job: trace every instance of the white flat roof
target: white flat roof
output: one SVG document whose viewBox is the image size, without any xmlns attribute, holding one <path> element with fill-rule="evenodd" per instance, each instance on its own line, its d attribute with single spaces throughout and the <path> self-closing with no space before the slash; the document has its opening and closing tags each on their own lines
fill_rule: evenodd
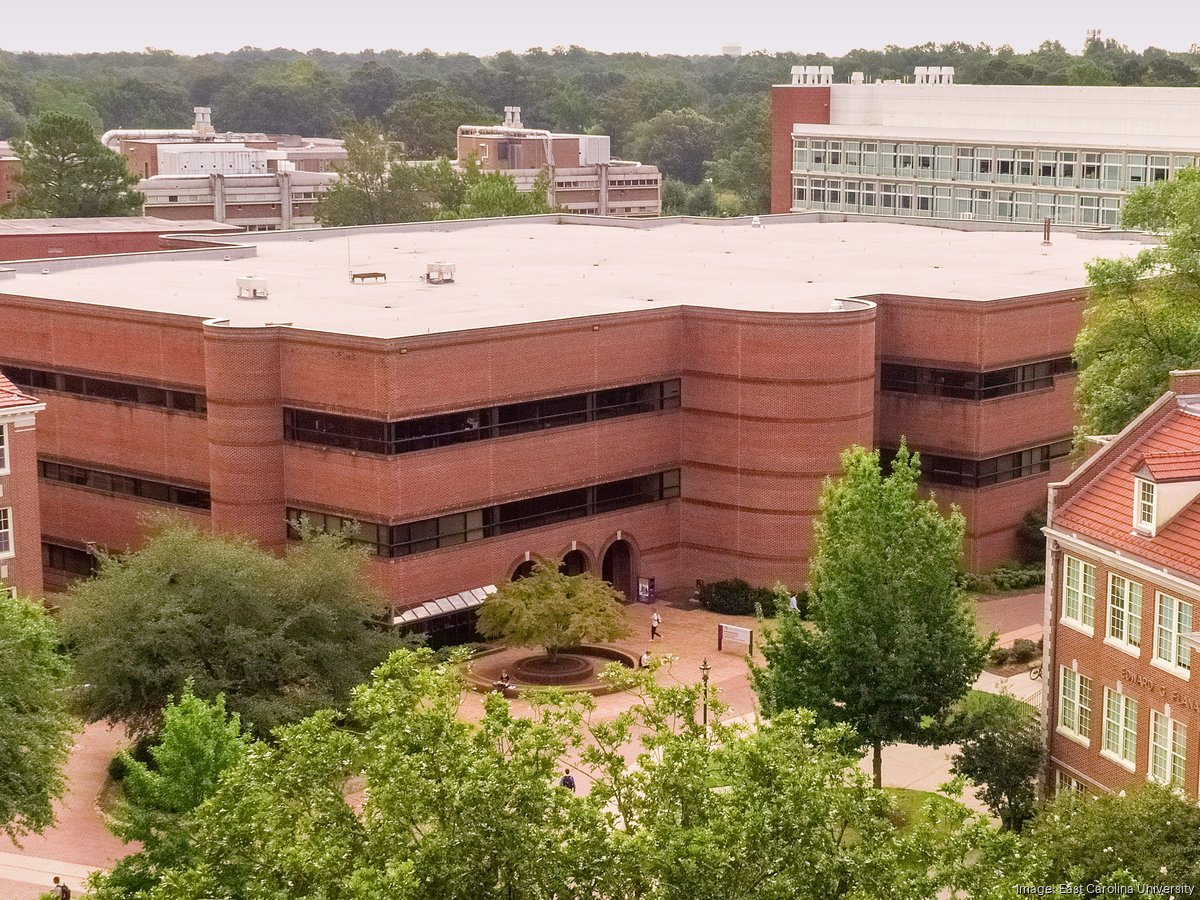
<svg viewBox="0 0 1200 900">
<path fill-rule="evenodd" d="M 964 231 L 911 224 L 771 222 L 761 229 L 748 226 L 676 223 L 644 228 L 618 224 L 563 224 L 516 219 L 463 227 L 464 223 L 290 232 L 258 240 L 256 258 L 188 253 L 143 254 L 138 261 L 53 270 L 47 275 L 22 272 L 2 283 L 5 294 L 229 320 L 236 325 L 286 321 L 296 328 L 383 338 L 440 333 L 681 305 L 788 313 L 828 312 L 834 299 L 885 293 L 976 301 L 1072 289 L 1086 284 L 1085 263 L 1095 257 L 1131 255 L 1146 245 L 1127 239 L 1089 240 L 1071 233 L 1055 233 L 1051 247 L 1042 247 L 1040 231 Z M 265 300 L 237 300 L 237 277 L 264 278 L 270 295 Z M 454 284 L 436 285 L 423 281 L 428 262 L 451 262 L 457 268 Z M 386 272 L 387 282 L 350 284 L 349 272 Z"/>
</svg>

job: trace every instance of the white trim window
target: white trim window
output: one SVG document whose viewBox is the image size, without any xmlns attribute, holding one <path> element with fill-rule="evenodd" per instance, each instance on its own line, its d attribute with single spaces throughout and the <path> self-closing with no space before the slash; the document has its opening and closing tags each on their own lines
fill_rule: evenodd
<svg viewBox="0 0 1200 900">
<path fill-rule="evenodd" d="M 1150 718 L 1150 753 L 1148 773 L 1149 779 L 1165 786 L 1183 788 L 1185 783 L 1186 771 L 1187 729 L 1185 724 L 1153 709 Z"/>
<path fill-rule="evenodd" d="M 1143 478 L 1134 478 L 1134 524 L 1136 528 L 1153 533 L 1156 522 L 1156 484 Z"/>
<path fill-rule="evenodd" d="M 0 558 L 6 558 L 14 555 L 13 542 L 12 516 L 11 507 L 0 508 Z"/>
<path fill-rule="evenodd" d="M 1138 707 L 1137 701 L 1110 688 L 1105 688 L 1105 709 L 1102 754 L 1131 771 L 1136 767 Z"/>
<path fill-rule="evenodd" d="M 1067 621 L 1083 628 L 1090 634 L 1094 625 L 1096 573 L 1096 566 L 1067 555 L 1064 559 L 1063 579 L 1062 618 Z"/>
<path fill-rule="evenodd" d="M 1070 793 L 1073 794 L 1085 794 L 1089 793 L 1083 782 L 1079 780 L 1060 769 L 1055 769 L 1055 795 L 1058 796 Z"/>
<path fill-rule="evenodd" d="M 1190 647 L 1186 636 L 1193 631 L 1193 604 L 1157 591 L 1156 600 L 1156 613 L 1153 655 L 1154 661 L 1169 667 L 1185 678 L 1190 677 Z"/>
<path fill-rule="evenodd" d="M 1142 585 L 1122 576 L 1110 573 L 1108 589 L 1108 639 L 1135 652 L 1140 652 L 1142 621 Z"/>
<path fill-rule="evenodd" d="M 1069 668 L 1060 666 L 1058 717 L 1058 730 L 1086 744 L 1090 743 L 1090 731 L 1092 684 L 1091 679 Z"/>
<path fill-rule="evenodd" d="M 4 423 L 0 423 L 0 475 L 6 475 L 10 473 L 10 468 L 8 442 L 8 426 Z"/>
</svg>

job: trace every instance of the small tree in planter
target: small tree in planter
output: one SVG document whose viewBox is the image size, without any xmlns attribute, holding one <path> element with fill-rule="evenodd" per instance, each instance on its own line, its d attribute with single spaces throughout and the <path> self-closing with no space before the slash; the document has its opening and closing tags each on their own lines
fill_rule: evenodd
<svg viewBox="0 0 1200 900">
<path fill-rule="evenodd" d="M 628 634 L 629 628 L 622 606 L 620 594 L 608 583 L 588 573 L 572 576 L 561 573 L 558 560 L 537 559 L 530 575 L 502 586 L 482 605 L 477 626 L 480 633 L 489 638 L 497 638 L 514 647 L 542 647 L 551 661 L 560 650 L 586 643 L 602 643 L 618 639 Z"/>
</svg>

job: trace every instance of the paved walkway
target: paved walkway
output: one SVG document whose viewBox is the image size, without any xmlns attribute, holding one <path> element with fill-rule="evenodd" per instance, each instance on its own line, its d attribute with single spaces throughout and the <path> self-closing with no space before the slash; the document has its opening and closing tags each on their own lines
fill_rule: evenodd
<svg viewBox="0 0 1200 900">
<path fill-rule="evenodd" d="M 66 766 L 67 793 L 55 806 L 55 825 L 44 834 L 26 836 L 19 847 L 0 836 L 0 897 L 4 900 L 34 900 L 50 889 L 52 877 L 59 875 L 78 896 L 82 890 L 83 881 L 92 870 L 109 867 L 132 850 L 108 831 L 95 804 L 106 780 L 108 762 L 127 741 L 122 730 L 110 728 L 102 722 L 88 726 L 78 735 Z"/>
</svg>

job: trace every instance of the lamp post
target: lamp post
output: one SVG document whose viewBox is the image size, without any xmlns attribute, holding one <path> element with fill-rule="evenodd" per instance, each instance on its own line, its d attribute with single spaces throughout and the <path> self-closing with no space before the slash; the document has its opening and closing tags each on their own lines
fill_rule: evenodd
<svg viewBox="0 0 1200 900">
<path fill-rule="evenodd" d="M 708 690 L 709 676 L 712 668 L 705 657 L 700 667 L 702 678 L 702 722 L 707 734 L 708 718 Z"/>
</svg>

